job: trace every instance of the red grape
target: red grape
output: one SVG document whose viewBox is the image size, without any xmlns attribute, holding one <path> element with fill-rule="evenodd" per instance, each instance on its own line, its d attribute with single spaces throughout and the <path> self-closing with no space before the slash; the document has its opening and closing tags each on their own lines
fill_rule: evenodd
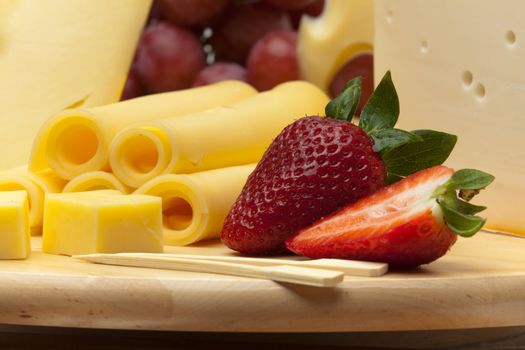
<svg viewBox="0 0 525 350">
<path fill-rule="evenodd" d="M 299 10 L 293 10 L 289 11 L 290 19 L 293 25 L 293 28 L 297 29 L 299 27 L 300 21 L 303 15 L 307 15 L 313 17 L 317 17 L 322 13 L 324 8 L 325 0 L 313 0 L 315 1 L 308 6 Z"/>
<path fill-rule="evenodd" d="M 282 82 L 299 79 L 299 72 L 297 60 L 297 33 L 293 31 L 270 32 L 256 42 L 250 53 L 247 64 L 248 76 L 248 81 L 260 91 L 270 89 Z"/>
<path fill-rule="evenodd" d="M 195 87 L 214 83 L 225 80 L 234 80 L 247 81 L 245 68 L 235 63 L 222 62 L 218 62 L 207 67 L 200 71 L 193 83 L 192 87 Z"/>
<path fill-rule="evenodd" d="M 133 69 L 129 73 L 121 96 L 121 100 L 125 100 L 137 97 L 143 95 L 144 91 L 143 87 L 137 75 Z"/>
<path fill-rule="evenodd" d="M 159 4 L 159 0 L 154 0 L 151 6 L 151 8 L 148 16 L 147 23 L 150 24 L 156 21 L 163 19 L 163 14 Z"/>
<path fill-rule="evenodd" d="M 205 65 L 205 57 L 203 49 L 197 37 L 189 31 L 165 22 L 155 22 L 145 30 L 140 40 L 136 54 L 136 62 L 135 66 L 137 74 L 148 92 L 154 93 L 188 88 L 191 84 L 197 74 Z"/>
<path fill-rule="evenodd" d="M 280 9 L 288 11 L 289 10 L 300 10 L 305 8 L 313 4 L 316 0 L 263 0 L 265 3 Z"/>
<path fill-rule="evenodd" d="M 361 99 L 357 109 L 356 114 L 358 115 L 373 91 L 373 55 L 369 53 L 364 54 L 352 58 L 343 66 L 339 70 L 335 75 L 330 84 L 329 91 L 331 96 L 334 97 L 338 95 L 343 89 L 346 83 L 353 78 L 358 76 L 362 76 L 362 86 Z"/>
<path fill-rule="evenodd" d="M 247 4 L 241 4 L 231 9 L 233 10 L 213 27 L 213 35 L 210 42 L 214 50 L 217 61 L 232 61 L 240 64 L 244 64 L 251 48 L 258 39 L 268 32 L 291 29 L 291 23 L 286 12 L 278 10 Z"/>
<path fill-rule="evenodd" d="M 229 3 L 229 0 L 158 0 L 160 8 L 163 12 L 164 17 L 176 25 L 192 27 L 202 27 L 209 24 L 212 20 L 220 14 Z"/>
</svg>

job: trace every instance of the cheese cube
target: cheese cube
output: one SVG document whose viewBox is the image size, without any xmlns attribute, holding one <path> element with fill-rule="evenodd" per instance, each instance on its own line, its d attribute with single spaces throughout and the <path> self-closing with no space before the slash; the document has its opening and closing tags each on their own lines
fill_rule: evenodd
<svg viewBox="0 0 525 350">
<path fill-rule="evenodd" d="M 28 257 L 30 253 L 30 239 L 29 216 L 29 209 L 27 195 L 26 191 L 10 191 L 8 192 L 0 192 L 0 259 L 24 259 Z"/>
<path fill-rule="evenodd" d="M 46 197 L 44 212 L 43 243 L 43 253 L 70 255 L 100 253 L 137 252 L 163 252 L 162 227 L 162 212 L 161 199 L 157 197 L 144 195 L 121 195 L 114 191 L 93 191 L 86 192 L 51 194 Z"/>
</svg>

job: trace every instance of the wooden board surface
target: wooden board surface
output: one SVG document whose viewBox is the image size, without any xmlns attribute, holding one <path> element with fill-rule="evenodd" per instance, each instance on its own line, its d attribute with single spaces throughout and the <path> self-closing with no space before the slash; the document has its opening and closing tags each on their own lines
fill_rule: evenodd
<svg viewBox="0 0 525 350">
<path fill-rule="evenodd" d="M 481 233 L 471 239 L 460 239 L 447 256 L 431 264 L 410 272 L 396 271 L 379 278 L 347 277 L 339 287 L 330 289 L 283 284 L 270 281 L 220 275 L 97 265 L 68 258 L 39 253 L 40 238 L 33 238 L 34 251 L 30 259 L 23 261 L 0 261 L 0 323 L 7 324 L 124 329 L 190 331 L 245 332 L 353 332 L 444 329 L 525 326 L 525 239 L 488 233 Z M 197 254 L 233 254 L 217 241 L 192 247 L 169 247 L 166 252 Z"/>
</svg>

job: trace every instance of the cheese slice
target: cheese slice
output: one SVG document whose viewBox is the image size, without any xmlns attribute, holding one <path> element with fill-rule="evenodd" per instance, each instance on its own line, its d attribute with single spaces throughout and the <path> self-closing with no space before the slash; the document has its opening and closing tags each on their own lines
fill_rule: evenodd
<svg viewBox="0 0 525 350">
<path fill-rule="evenodd" d="M 0 192 L 0 259 L 26 259 L 30 254 L 30 239 L 29 216 L 29 209 L 26 191 L 11 191 L 9 192 Z"/>
<path fill-rule="evenodd" d="M 30 209 L 29 220 L 32 234 L 40 234 L 43 222 L 44 198 L 47 193 L 54 193 L 61 192 L 65 185 L 66 181 L 58 177 L 52 171 L 47 170 L 36 173 L 31 173 L 27 171 L 27 166 L 20 167 L 0 172 L 0 191 L 8 191 L 25 190 L 28 195 L 29 211 Z"/>
<path fill-rule="evenodd" d="M 401 111 L 399 126 L 405 129 L 437 129 L 459 135 L 458 143 L 447 165 L 457 168 L 476 168 L 494 174 L 497 180 L 473 200 L 489 207 L 482 215 L 488 217 L 487 227 L 494 230 L 525 234 L 525 217 L 519 204 L 525 196 L 525 117 L 525 100 L 523 96 L 525 89 L 525 52 L 522 41 L 525 37 L 525 25 L 522 14 L 525 9 L 524 2 L 520 0 L 498 2 L 483 0 L 461 0 L 444 3 L 439 0 L 376 0 L 376 20 L 375 61 L 376 82 L 390 68 L 400 99 Z"/>
<path fill-rule="evenodd" d="M 255 164 L 249 165 L 230 167 L 189 174 L 183 174 L 179 175 L 171 174 L 162 175 L 148 182 L 139 188 L 135 193 L 154 195 L 162 198 L 163 208 L 164 240 L 166 245 L 186 245 L 207 239 L 219 237 L 223 223 L 231 207 L 240 193 L 249 175 L 255 168 Z"/>
<path fill-rule="evenodd" d="M 1 152 L 0 165 L 1 170 L 23 165 L 27 163 L 32 141 L 40 125 L 48 118 L 60 111 L 71 106 L 91 106 L 107 104 L 119 99 L 141 30 L 144 24 L 150 6 L 151 0 L 47 0 L 43 1 L 25 0 L 1 0 L 0 8 L 0 148 L 9 152 Z"/>
<path fill-rule="evenodd" d="M 30 164 L 30 171 L 39 171 L 50 167 L 60 176 L 66 179 L 71 179 L 85 172 L 101 170 L 109 170 L 108 163 L 108 149 L 111 141 L 117 132 L 129 125 L 144 120 L 153 120 L 182 115 L 237 101 L 243 98 L 256 94 L 256 90 L 248 84 L 238 81 L 227 81 L 202 87 L 141 97 L 100 107 L 88 109 L 71 109 L 63 111 L 45 123 L 34 141 Z"/>
<path fill-rule="evenodd" d="M 326 0 L 323 12 L 319 17 L 303 17 L 300 24 L 298 40 L 298 58 L 302 78 L 313 83 L 327 91 L 332 79 L 342 66 L 352 58 L 361 54 L 372 53 L 374 32 L 373 0 Z"/>
<path fill-rule="evenodd" d="M 295 120 L 306 115 L 321 115 L 329 98 L 317 87 L 307 82 L 295 81 L 278 85 L 273 89 L 247 98 L 236 103 L 202 112 L 175 118 L 169 118 L 154 122 L 141 123 L 125 129 L 116 136 L 110 148 L 110 164 L 115 175 L 124 183 L 132 187 L 137 187 L 161 174 L 170 173 L 189 173 L 230 166 L 247 164 L 259 161 L 271 141 L 289 124 Z"/>
<path fill-rule="evenodd" d="M 122 193 L 126 194 L 131 192 L 131 188 L 123 184 L 111 173 L 106 172 L 102 171 L 95 171 L 82 174 L 76 177 L 72 180 L 67 183 L 62 192 L 66 193 L 71 192 L 81 192 L 99 190 L 108 189 L 112 189 L 117 190 Z"/>
<path fill-rule="evenodd" d="M 139 195 L 117 195 L 115 191 L 93 191 L 85 192 L 50 194 L 46 196 L 42 251 L 46 253 L 68 255 L 99 253 L 140 252 L 158 253 L 163 251 L 162 228 L 162 210 L 161 199 L 153 196 Z"/>
</svg>

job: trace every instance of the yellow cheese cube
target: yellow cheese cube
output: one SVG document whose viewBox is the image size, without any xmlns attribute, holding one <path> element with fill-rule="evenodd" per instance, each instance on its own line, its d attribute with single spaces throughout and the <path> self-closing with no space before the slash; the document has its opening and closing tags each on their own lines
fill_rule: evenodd
<svg viewBox="0 0 525 350">
<path fill-rule="evenodd" d="M 161 198 L 145 195 L 121 195 L 114 191 L 93 191 L 86 192 L 51 194 L 46 197 L 44 212 L 43 243 L 43 253 L 70 255 L 100 253 L 137 252 L 163 252 L 162 225 L 162 213 Z"/>
<path fill-rule="evenodd" d="M 26 191 L 10 191 L 8 192 L 0 192 L 0 259 L 23 259 L 28 257 L 30 253 L 30 239 L 29 216 L 29 209 L 27 195 Z"/>
</svg>

